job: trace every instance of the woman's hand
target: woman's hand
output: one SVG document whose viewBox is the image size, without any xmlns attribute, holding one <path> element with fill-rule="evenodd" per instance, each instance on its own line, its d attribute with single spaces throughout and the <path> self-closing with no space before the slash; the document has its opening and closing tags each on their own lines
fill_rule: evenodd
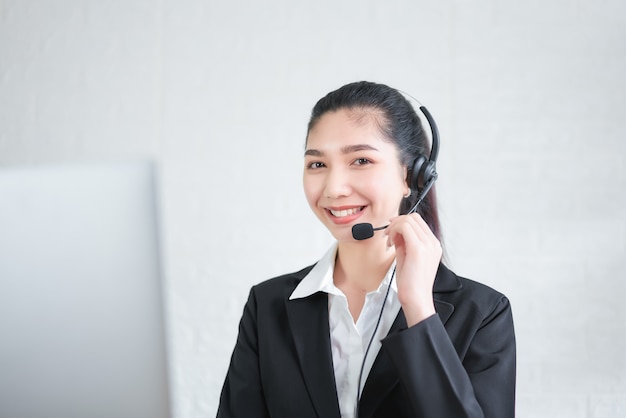
<svg viewBox="0 0 626 418">
<path fill-rule="evenodd" d="M 385 231 L 389 246 L 395 246 L 396 254 L 396 276 L 399 299 L 406 317 L 408 326 L 412 326 L 433 315 L 435 311 L 432 292 L 436 274 L 442 255 L 442 248 L 439 241 L 419 214 L 414 213 L 409 215 L 403 215 L 393 218 L 389 226 Z"/>
</svg>

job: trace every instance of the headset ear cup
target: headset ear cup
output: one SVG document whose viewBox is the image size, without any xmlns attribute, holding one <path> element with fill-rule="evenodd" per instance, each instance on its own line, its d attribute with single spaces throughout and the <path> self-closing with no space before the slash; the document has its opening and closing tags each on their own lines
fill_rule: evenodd
<svg viewBox="0 0 626 418">
<path fill-rule="evenodd" d="M 436 165 L 434 161 L 428 161 L 422 168 L 423 172 L 420 178 L 421 181 L 420 188 L 422 188 L 432 180 L 430 179 L 437 178 Z"/>
<path fill-rule="evenodd" d="M 411 190 L 419 192 L 419 191 L 423 186 L 423 174 L 422 172 L 425 167 L 427 160 L 423 155 L 419 155 L 414 161 L 411 169 L 409 175 L 409 180 L 410 182 L 409 186 Z"/>
</svg>

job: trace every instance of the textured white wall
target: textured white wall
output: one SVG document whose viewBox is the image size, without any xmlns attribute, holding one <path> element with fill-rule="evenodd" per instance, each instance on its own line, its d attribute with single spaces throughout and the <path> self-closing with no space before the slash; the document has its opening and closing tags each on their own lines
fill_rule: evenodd
<svg viewBox="0 0 626 418">
<path fill-rule="evenodd" d="M 626 3 L 618 0 L 440 1 L 391 0 L 294 2 L 285 0 L 234 2 L 175 0 L 0 0 L 0 164 L 113 159 L 150 156 L 160 162 L 162 212 L 174 409 L 176 418 L 213 417 L 247 291 L 254 283 L 316 261 L 331 239 L 309 212 L 300 187 L 303 142 L 309 110 L 319 97 L 344 83 L 361 79 L 384 82 L 414 94 L 435 114 L 442 136 L 438 183 L 445 238 L 451 266 L 460 274 L 490 284 L 509 295 L 513 304 L 518 340 L 518 417 L 612 418 L 626 416 L 626 308 L 621 299 L 626 289 L 626 151 L 622 123 L 626 105 Z"/>
</svg>

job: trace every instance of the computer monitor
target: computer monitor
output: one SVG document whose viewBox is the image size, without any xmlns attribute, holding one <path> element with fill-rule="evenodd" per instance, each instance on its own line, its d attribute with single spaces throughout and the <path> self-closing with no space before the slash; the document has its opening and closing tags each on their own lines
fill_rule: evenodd
<svg viewBox="0 0 626 418">
<path fill-rule="evenodd" d="M 155 168 L 150 162 L 119 162 L 115 163 L 77 164 L 0 168 L 0 418 L 163 418 L 170 417 L 170 408 L 156 199 Z"/>
</svg>

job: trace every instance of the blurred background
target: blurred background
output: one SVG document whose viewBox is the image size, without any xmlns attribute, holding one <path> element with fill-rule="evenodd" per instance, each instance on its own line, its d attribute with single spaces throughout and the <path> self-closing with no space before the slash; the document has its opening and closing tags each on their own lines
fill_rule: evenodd
<svg viewBox="0 0 626 418">
<path fill-rule="evenodd" d="M 626 3 L 619 0 L 532 0 L 521 2 L 487 0 L 292 1 L 110 0 L 0 0 L 0 164 L 6 167 L 71 162 L 93 162 L 150 158 L 157 162 L 171 390 L 174 418 L 214 417 L 249 286 L 273 276 L 302 268 L 318 260 L 332 240 L 307 207 L 301 187 L 302 158 L 308 113 L 318 98 L 349 81 L 364 80 L 383 82 L 416 96 L 435 115 L 441 134 L 438 190 L 448 264 L 459 274 L 485 283 L 507 294 L 513 305 L 518 343 L 518 418 L 626 418 L 626 306 L 621 301 L 626 288 L 626 142 L 621 131 L 626 105 Z"/>
</svg>

